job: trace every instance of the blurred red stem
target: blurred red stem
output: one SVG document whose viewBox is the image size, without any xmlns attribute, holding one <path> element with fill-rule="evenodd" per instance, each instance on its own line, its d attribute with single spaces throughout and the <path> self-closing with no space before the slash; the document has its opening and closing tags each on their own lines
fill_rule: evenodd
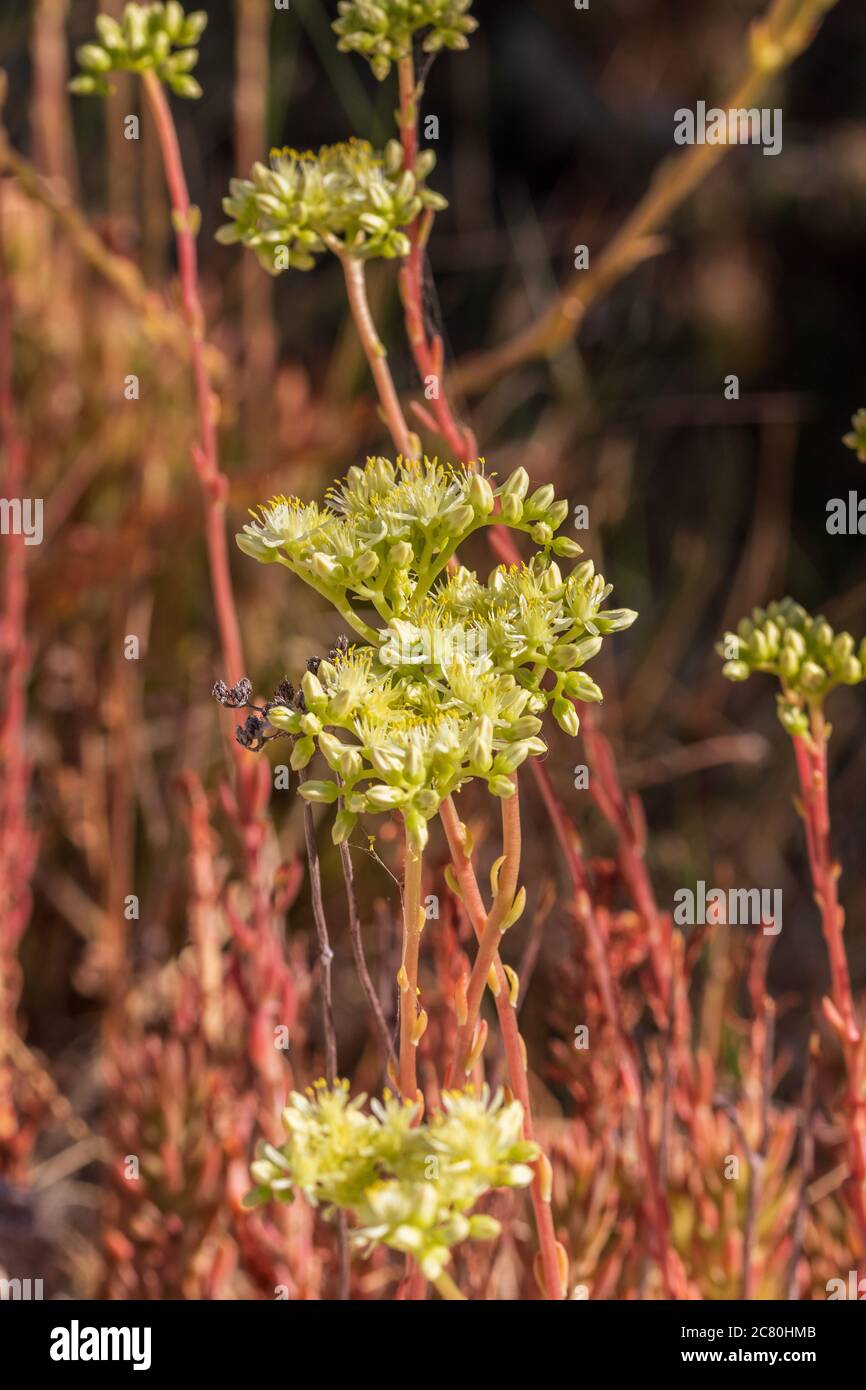
<svg viewBox="0 0 866 1390">
<path fill-rule="evenodd" d="M 453 454 L 454 461 L 467 461 L 476 455 L 476 443 L 471 431 L 459 425 L 452 412 L 444 386 L 441 338 L 427 336 L 423 307 L 423 270 L 425 249 L 433 213 L 427 212 L 419 215 L 408 229 L 410 249 L 400 273 L 399 282 L 404 309 L 407 335 L 422 385 L 433 389 L 429 404 L 436 426 Z M 417 96 L 413 58 L 409 56 L 398 62 L 400 104 L 399 121 L 405 168 L 414 174 L 418 148 Z"/>
<path fill-rule="evenodd" d="M 848 1195 L 859 1231 L 863 1253 L 866 1254 L 866 1097 L 863 1093 L 864 1042 L 856 1015 L 844 937 L 844 913 L 838 898 L 839 865 L 834 859 L 831 847 L 827 757 L 828 730 L 822 712 L 815 708 L 811 715 L 811 736 L 794 736 L 793 743 L 800 787 L 808 857 L 815 899 L 819 908 L 830 964 L 832 1000 L 841 1023 L 840 1038 L 846 1069 L 850 1118 L 849 1159 L 851 1174 Z"/>
</svg>

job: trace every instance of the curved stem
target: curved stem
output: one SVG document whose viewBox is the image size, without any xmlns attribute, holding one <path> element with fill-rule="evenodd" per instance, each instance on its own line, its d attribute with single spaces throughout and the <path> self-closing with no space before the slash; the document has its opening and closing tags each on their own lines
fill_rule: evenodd
<svg viewBox="0 0 866 1390">
<path fill-rule="evenodd" d="M 425 385 L 431 377 L 436 377 L 435 393 L 429 401 L 434 424 L 450 448 L 456 460 L 467 461 L 476 453 L 476 442 L 471 431 L 462 427 L 454 417 L 445 391 L 441 338 L 429 338 L 426 330 L 423 305 L 423 273 L 425 246 L 429 235 L 432 213 L 420 214 L 409 228 L 410 251 L 400 272 L 399 283 L 404 310 L 407 335 L 420 379 Z M 411 54 L 398 61 L 398 75 L 400 102 L 399 122 L 405 169 L 414 173 L 418 150 L 418 119 L 416 82 L 413 58 Z"/>
<path fill-rule="evenodd" d="M 535 1140 L 526 1064 L 525 1046 L 519 1032 L 516 1010 L 511 1000 L 509 985 L 502 963 L 497 952 L 493 964 L 497 985 L 495 1000 L 511 1089 L 523 1110 L 523 1134 L 528 1141 Z M 468 917 L 478 940 L 482 937 L 487 915 L 470 857 L 465 852 L 461 823 L 452 798 L 448 797 L 440 807 L 439 815 L 449 847 L 454 871 Z M 535 1174 L 531 1188 L 531 1197 L 536 1223 L 546 1297 L 561 1299 L 565 1294 L 559 1252 L 565 1253 L 562 1247 L 558 1247 L 554 1228 L 548 1187 L 542 1180 L 540 1159 L 534 1166 Z"/>
<path fill-rule="evenodd" d="M 354 883 L 354 875 L 350 847 L 345 841 L 340 841 L 340 852 L 348 909 L 350 937 L 358 976 L 377 1027 L 386 1056 L 396 1065 L 398 1060 L 380 1001 L 367 966 Z"/>
<path fill-rule="evenodd" d="M 496 894 L 479 939 L 478 949 L 466 991 L 466 1016 L 458 1031 L 453 1055 L 446 1080 L 446 1087 L 450 1087 L 463 1078 L 466 1061 L 469 1054 L 488 977 L 498 952 L 503 933 L 502 924 L 513 903 L 519 875 L 521 848 L 520 810 L 516 774 L 511 775 L 515 789 L 513 797 L 502 799 L 503 864 L 501 864 Z"/>
<path fill-rule="evenodd" d="M 415 1101 L 417 1095 L 417 1041 L 414 1036 L 418 1015 L 418 973 L 421 935 L 424 919 L 421 903 L 422 855 L 412 845 L 407 834 L 405 844 L 405 854 L 403 896 L 403 950 L 399 976 L 400 1002 L 399 1079 L 400 1091 L 405 1100 Z"/>
<path fill-rule="evenodd" d="M 206 513 L 206 533 L 211 579 L 225 665 L 229 682 L 234 683 L 244 675 L 243 651 L 229 568 L 225 526 L 225 506 L 228 489 L 226 477 L 220 470 L 216 426 L 216 402 L 212 393 L 205 359 L 204 318 L 198 287 L 196 242 L 189 196 L 173 117 L 161 83 L 153 72 L 141 75 L 145 92 L 155 122 L 172 209 L 172 219 L 176 239 L 184 318 L 188 329 L 196 399 L 199 440 L 193 451 L 193 459 L 204 494 Z"/>
<path fill-rule="evenodd" d="M 413 441 L 400 404 L 388 364 L 386 350 L 378 335 L 367 298 L 364 261 L 342 249 L 337 252 L 343 269 L 349 303 L 358 334 L 369 365 L 380 400 L 385 421 L 396 448 L 406 458 L 412 458 L 417 451 L 413 446 Z"/>
</svg>

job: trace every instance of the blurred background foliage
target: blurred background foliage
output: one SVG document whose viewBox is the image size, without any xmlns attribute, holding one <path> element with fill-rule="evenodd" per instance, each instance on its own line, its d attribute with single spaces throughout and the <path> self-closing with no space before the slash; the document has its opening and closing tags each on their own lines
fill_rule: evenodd
<svg viewBox="0 0 866 1390">
<path fill-rule="evenodd" d="M 866 603 L 863 538 L 826 535 L 826 501 L 863 485 L 863 465 L 840 442 L 866 392 L 863 305 L 866 288 L 866 18 L 859 4 L 840 0 L 811 47 L 774 88 L 768 104 L 784 107 L 783 153 L 735 148 L 674 219 L 664 253 L 636 270 L 591 310 L 577 341 L 550 361 L 523 366 L 457 406 L 501 477 L 518 464 L 590 513 L 582 543 L 641 619 L 602 662 L 603 726 L 617 748 L 624 784 L 641 792 L 650 832 L 650 870 L 663 909 L 679 885 L 782 887 L 785 929 L 768 965 L 786 1063 L 779 1070 L 779 1095 L 799 1095 L 808 1030 L 828 974 L 793 797 L 795 773 L 768 684 L 732 688 L 721 679 L 712 642 L 746 610 L 784 592 L 862 636 Z M 30 926 L 21 946 L 25 1031 L 78 1113 L 98 1117 L 98 1079 L 91 1064 L 107 992 L 99 935 L 131 892 L 142 902 L 130 947 L 136 970 L 167 960 L 186 937 L 187 843 L 177 777 L 190 765 L 213 787 L 224 768 L 224 718 L 209 699 L 219 669 L 196 486 L 187 456 L 195 425 L 187 366 L 170 340 L 142 330 L 140 315 L 85 261 L 46 206 L 6 180 L 3 235 L 15 293 L 15 391 L 32 495 L 45 497 L 46 541 L 29 553 L 32 661 L 28 737 L 35 765 L 31 811 L 41 837 Z M 694 6 L 686 0 L 607 0 L 579 13 L 565 0 L 475 0 L 480 27 L 468 53 L 439 56 L 427 74 L 423 114 L 438 117 L 436 186 L 450 198 L 430 244 L 429 316 L 445 337 L 448 366 L 509 336 L 540 312 L 572 268 L 576 244 L 600 251 L 673 147 L 674 110 L 724 98 L 740 69 L 752 0 Z M 257 0 L 211 3 L 198 71 L 204 98 L 174 104 L 193 201 L 201 208 L 200 258 L 234 531 L 254 504 L 279 491 L 311 497 L 368 452 L 386 449 L 335 263 L 270 281 L 248 257 L 213 241 L 228 181 L 274 144 L 313 147 L 356 133 L 380 142 L 391 135 L 395 88 L 335 49 L 329 3 L 295 0 L 286 12 Z M 171 230 L 154 132 L 143 109 L 139 142 L 123 138 L 123 117 L 139 112 L 137 88 L 122 80 L 108 103 L 71 99 L 63 88 L 73 48 L 93 34 L 90 0 L 6 0 L 0 18 L 7 138 L 65 196 L 82 206 L 106 246 L 140 265 L 145 281 L 175 306 Z M 549 1064 L 581 1016 L 573 1002 L 549 1008 L 573 944 L 573 915 L 539 802 L 527 791 L 526 877 L 545 928 L 523 1014 L 543 1115 L 568 1112 L 569 1087 Z M 332 616 L 286 575 L 261 570 L 236 553 L 232 560 L 251 676 L 263 696 L 338 636 Z M 854 981 L 866 979 L 862 692 L 842 690 L 833 700 L 832 807 Z M 322 833 L 326 901 L 334 939 L 341 1069 L 352 1069 L 365 1051 L 363 1005 L 346 944 L 339 863 Z M 587 794 L 572 785 L 582 749 L 555 730 L 548 770 L 563 803 L 591 845 L 601 882 L 614 844 Z M 355 856 L 377 978 L 393 980 L 395 886 L 376 857 Z M 400 391 L 420 395 L 403 332 L 394 268 L 372 266 L 371 297 Z M 292 791 L 272 793 L 284 874 L 301 846 L 300 810 Z M 84 1179 L 71 1198 L 70 1230 L 87 1228 L 94 1202 Z M 305 885 L 286 921 L 290 942 L 310 934 Z M 141 660 L 124 660 L 125 635 L 140 636 Z M 123 398 L 127 374 L 140 377 L 140 399 Z M 724 399 L 724 378 L 739 376 L 739 400 Z M 746 989 L 732 968 L 723 989 Z M 481 542 L 471 560 L 491 563 Z"/>
</svg>

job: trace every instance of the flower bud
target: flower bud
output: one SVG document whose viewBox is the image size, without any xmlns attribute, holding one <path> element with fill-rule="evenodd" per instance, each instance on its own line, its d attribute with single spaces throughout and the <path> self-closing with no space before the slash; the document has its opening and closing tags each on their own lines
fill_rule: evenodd
<svg viewBox="0 0 866 1390">
<path fill-rule="evenodd" d="M 494 510 L 494 494 L 490 483 L 486 477 L 476 473 L 471 478 L 468 495 L 473 508 L 486 516 Z"/>
<path fill-rule="evenodd" d="M 534 715 L 524 715 L 513 722 L 508 729 L 508 737 L 516 739 L 527 739 L 540 732 L 542 725 L 542 721 Z"/>
<path fill-rule="evenodd" d="M 488 779 L 488 787 L 492 795 L 496 796 L 502 799 L 507 799 L 514 795 L 515 787 L 510 777 L 504 776 L 496 775 Z"/>
<path fill-rule="evenodd" d="M 293 770 L 299 771 L 305 768 L 313 757 L 315 750 L 315 744 L 313 738 L 305 736 L 296 741 L 290 756 L 290 765 Z"/>
<path fill-rule="evenodd" d="M 807 659 L 800 668 L 799 681 L 802 688 L 810 692 L 817 692 L 825 684 L 826 674 L 822 667 Z"/>
<path fill-rule="evenodd" d="M 800 658 L 791 646 L 783 646 L 778 659 L 778 668 L 780 676 L 785 680 L 789 682 L 794 680 L 800 670 Z"/>
<path fill-rule="evenodd" d="M 313 803 L 331 804 L 338 798 L 339 788 L 335 782 L 324 780 L 320 781 L 309 780 L 300 784 L 299 789 L 300 795 L 306 800 Z"/>
<path fill-rule="evenodd" d="M 538 545 L 543 547 L 549 545 L 553 538 L 553 531 L 550 525 L 545 522 L 537 522 L 531 529 L 530 534 L 533 541 Z"/>
<path fill-rule="evenodd" d="M 527 495 L 530 480 L 527 471 L 522 467 L 518 467 L 509 477 L 501 489 L 500 496 L 503 501 L 506 496 L 513 496 L 522 501 Z"/>
<path fill-rule="evenodd" d="M 579 731 L 580 723 L 576 709 L 570 700 L 559 697 L 553 702 L 553 711 L 554 717 L 562 729 L 571 736 L 576 736 Z"/>
<path fill-rule="evenodd" d="M 564 683 L 563 690 L 568 697 L 589 703 L 603 701 L 603 691 L 584 671 L 574 671 L 569 674 Z"/>
<path fill-rule="evenodd" d="M 515 525 L 520 521 L 522 514 L 522 505 L 519 499 L 512 495 L 506 495 L 501 500 L 500 514 L 504 522 L 510 525 Z"/>
<path fill-rule="evenodd" d="M 832 656 L 834 665 L 840 666 L 845 664 L 854 653 L 854 639 L 848 632 L 841 632 L 834 640 L 832 646 Z"/>
<path fill-rule="evenodd" d="M 548 663 L 551 669 L 557 671 L 564 671 L 573 667 L 579 659 L 580 653 L 576 644 L 570 643 L 564 643 L 553 647 L 548 655 Z"/>
<path fill-rule="evenodd" d="M 268 722 L 275 728 L 283 732 L 294 734 L 298 732 L 300 727 L 300 713 L 285 706 L 272 706 L 268 711 L 267 716 Z"/>
<path fill-rule="evenodd" d="M 466 531 L 473 523 L 475 519 L 474 508 L 467 504 L 455 508 L 448 516 L 449 530 L 452 535 L 459 535 Z"/>
<path fill-rule="evenodd" d="M 596 624 L 600 632 L 607 634 L 627 629 L 633 624 L 639 615 L 635 610 L 623 609 L 611 609 L 599 614 L 596 619 Z"/>
<path fill-rule="evenodd" d="M 777 707 L 778 718 L 784 729 L 792 736 L 803 736 L 809 733 L 809 722 L 807 714 L 801 707 L 783 699 L 779 699 Z"/>
<path fill-rule="evenodd" d="M 357 816 L 343 808 L 338 812 L 333 825 L 331 834 L 333 843 L 337 845 L 345 842 L 352 832 L 357 822 Z"/>
<path fill-rule="evenodd" d="M 374 550 L 367 550 L 354 560 L 351 567 L 353 577 L 363 580 L 372 577 L 379 568 L 379 559 Z"/>
<path fill-rule="evenodd" d="M 469 1237 L 478 1240 L 491 1240 L 497 1238 L 501 1233 L 501 1224 L 496 1218 L 483 1214 L 477 1214 L 469 1217 Z"/>
<path fill-rule="evenodd" d="M 494 766 L 496 775 L 509 774 L 515 772 L 522 764 L 530 754 L 530 748 L 527 740 L 519 740 L 510 744 L 496 755 Z"/>
<path fill-rule="evenodd" d="M 442 798 L 431 788 L 422 788 L 413 796 L 412 803 L 426 819 L 436 814 Z"/>
<path fill-rule="evenodd" d="M 406 792 L 401 788 L 385 784 L 374 784 L 366 790 L 366 800 L 369 807 L 372 811 L 386 810 L 400 804 L 405 800 Z"/>
<path fill-rule="evenodd" d="M 527 516 L 542 518 L 555 501 L 555 491 L 552 484 L 546 484 L 535 490 L 527 500 L 525 509 Z"/>
<path fill-rule="evenodd" d="M 429 833 L 427 821 L 423 815 L 415 809 L 409 809 L 405 815 L 405 823 L 406 833 L 410 843 L 418 853 L 422 853 L 428 841 Z"/>
<path fill-rule="evenodd" d="M 727 661 L 722 668 L 722 675 L 726 678 L 733 681 L 743 681 L 749 678 L 750 673 L 750 669 L 747 663 L 743 661 Z"/>
<path fill-rule="evenodd" d="M 399 749 L 385 749 L 374 747 L 369 750 L 369 759 L 376 771 L 383 777 L 398 775 L 403 771 L 404 758 Z"/>
<path fill-rule="evenodd" d="M 467 748 L 469 763 L 473 770 L 480 773 L 488 771 L 492 762 L 492 750 L 493 728 L 492 722 L 487 716 L 483 716 L 479 721 L 469 740 Z"/>
<path fill-rule="evenodd" d="M 863 678 L 863 669 L 859 660 L 855 657 L 851 656 L 837 668 L 837 673 L 841 681 L 847 685 L 854 685 L 859 683 Z"/>
<path fill-rule="evenodd" d="M 401 569 L 405 569 L 409 567 L 413 558 L 413 548 L 407 541 L 399 541 L 392 546 L 388 554 L 389 563 L 396 568 Z"/>
<path fill-rule="evenodd" d="M 340 567 L 337 561 L 332 557 L 328 556 L 322 552 L 314 552 L 310 563 L 313 573 L 320 579 L 328 583 L 333 583 L 339 579 L 340 573 Z"/>
<path fill-rule="evenodd" d="M 302 679 L 301 687 L 308 710 L 318 712 L 327 706 L 327 698 L 324 690 L 316 675 L 310 671 L 306 671 Z"/>
<path fill-rule="evenodd" d="M 801 633 L 795 629 L 791 628 L 787 628 L 784 635 L 783 642 L 783 646 L 791 649 L 802 659 L 806 653 L 806 643 Z"/>
<path fill-rule="evenodd" d="M 574 558 L 583 553 L 583 549 L 579 544 L 568 537 L 557 537 L 552 544 L 553 553 L 562 558 Z"/>
<path fill-rule="evenodd" d="M 350 714 L 354 706 L 354 698 L 348 690 L 341 690 L 331 697 L 327 705 L 325 715 L 326 721 L 330 723 L 342 724 Z"/>
</svg>

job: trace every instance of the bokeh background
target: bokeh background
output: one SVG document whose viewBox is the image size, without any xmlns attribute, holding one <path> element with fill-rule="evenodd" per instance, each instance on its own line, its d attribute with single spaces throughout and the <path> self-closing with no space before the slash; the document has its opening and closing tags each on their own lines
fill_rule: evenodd
<svg viewBox="0 0 866 1390">
<path fill-rule="evenodd" d="M 782 154 L 735 148 L 674 218 L 664 252 L 632 273 L 591 309 L 577 341 L 548 362 L 527 364 L 455 404 L 500 476 L 520 464 L 591 514 L 581 541 L 641 620 L 600 658 L 604 729 L 616 748 L 624 786 L 640 791 L 649 828 L 648 860 L 660 907 L 669 909 L 678 886 L 782 887 L 785 928 L 769 962 L 769 993 L 777 1000 L 778 1106 L 800 1096 L 808 1034 L 827 981 L 826 957 L 808 878 L 788 738 L 777 724 L 770 682 L 732 687 L 721 679 L 713 642 L 741 614 L 787 592 L 860 638 L 866 628 L 863 538 L 826 535 L 826 500 L 863 486 L 863 465 L 840 441 L 866 397 L 866 290 L 866 16 L 855 0 L 839 0 L 810 48 L 774 87 L 768 104 L 784 107 Z M 128 1048 L 127 1065 L 184 1037 L 186 1086 L 204 1088 L 171 1131 L 198 1174 L 215 1143 L 208 1069 L 161 993 L 190 941 L 190 768 L 210 799 L 209 856 L 219 883 L 242 876 L 238 844 L 219 794 L 231 727 L 209 696 L 220 669 L 196 481 L 188 457 L 196 426 L 186 362 L 82 256 L 64 221 L 7 170 L 3 185 L 3 247 L 13 293 L 13 385 L 30 495 L 45 498 L 45 543 L 28 551 L 26 716 L 19 729 L 32 763 L 25 816 L 39 836 L 26 931 L 6 954 L 20 961 L 18 1088 L 4 1114 L 0 1264 L 49 1279 L 52 1292 L 251 1297 L 270 1283 L 229 1218 L 176 1185 L 163 1225 L 190 1200 L 202 1226 L 193 1248 L 174 1238 L 175 1286 L 154 1284 L 144 1220 L 122 1195 L 107 1199 L 106 1167 L 147 1139 L 168 1163 L 165 1134 L 154 1136 L 111 1048 Z M 570 272 L 577 243 L 599 252 L 673 148 L 674 110 L 724 98 L 740 70 L 754 1 L 608 0 L 579 13 L 565 0 L 475 0 L 480 27 L 467 53 L 439 56 L 428 72 L 423 111 L 439 118 L 434 185 L 450 199 L 430 244 L 429 319 L 443 332 L 449 366 L 508 337 L 541 311 Z M 379 143 L 391 135 L 395 89 L 337 50 L 329 29 L 334 4 L 295 0 L 286 12 L 258 0 L 206 4 L 198 102 L 174 102 L 192 199 L 201 208 L 200 263 L 233 531 L 256 503 L 282 492 L 311 497 L 369 452 L 388 452 L 335 263 L 270 281 L 248 257 L 214 242 L 228 181 L 274 144 L 308 148 L 356 133 Z M 106 104 L 65 94 L 73 47 L 92 36 L 95 5 L 75 0 L 6 1 L 0 19 L 7 141 L 47 179 L 48 202 L 80 209 L 109 251 L 132 260 L 166 306 L 177 305 L 170 220 L 154 131 L 130 80 Z M 560 1058 L 585 1009 L 579 994 L 555 1000 L 576 947 L 571 897 L 540 803 L 531 789 L 524 798 L 526 875 L 535 922 L 508 951 L 532 957 L 522 1014 L 540 1115 L 567 1126 L 583 1103 Z M 250 679 L 263 695 L 331 644 L 341 629 L 313 594 L 232 553 Z M 841 690 L 832 702 L 832 810 L 854 978 L 866 980 L 863 692 Z M 300 810 L 292 790 L 271 794 L 280 940 L 297 982 L 299 1082 L 312 1079 L 321 1046 Z M 348 943 L 340 865 L 323 826 L 321 854 L 333 945 L 341 1069 L 375 1090 L 380 1081 Z M 613 905 L 622 908 L 610 831 L 574 777 L 582 747 L 554 729 L 547 770 Z M 397 904 L 387 828 L 375 852 L 354 854 L 371 966 L 389 1008 Z M 371 267 L 371 297 L 400 391 L 418 394 L 392 267 Z M 748 996 L 734 928 L 713 967 L 733 1008 Z M 107 939 L 124 938 L 124 1020 L 116 1022 Z M 224 1160 L 237 1189 L 253 1121 Z M 141 140 L 123 139 L 123 116 L 141 112 Z M 642 1283 L 611 1280 L 609 1296 L 635 1296 Z M 360 1295 L 378 1297 L 390 1284 L 384 1267 Z M 111 1138 L 124 1093 L 136 1115 Z M 139 375 L 140 399 L 124 399 L 126 374 Z M 124 659 L 126 635 L 140 637 L 140 660 Z M 138 895 L 139 920 L 123 920 L 126 895 Z M 739 377 L 739 400 L 724 399 L 724 378 Z M 208 1274 L 189 1273 L 210 1240 Z M 512 1269 L 495 1297 L 521 1287 Z"/>
</svg>

